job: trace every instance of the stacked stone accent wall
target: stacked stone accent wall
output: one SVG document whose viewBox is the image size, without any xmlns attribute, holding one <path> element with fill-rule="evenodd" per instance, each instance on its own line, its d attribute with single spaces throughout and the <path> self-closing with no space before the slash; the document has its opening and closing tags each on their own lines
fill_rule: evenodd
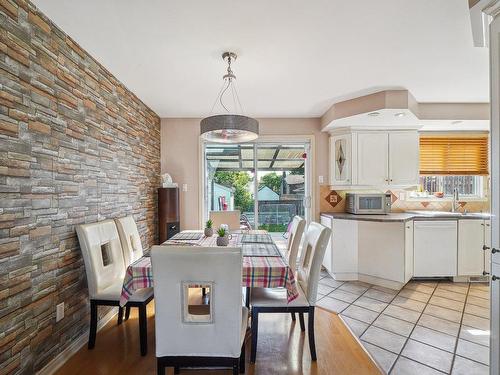
<svg viewBox="0 0 500 375">
<path fill-rule="evenodd" d="M 133 214 L 137 222 L 144 247 L 152 246 L 157 236 L 156 223 L 156 189 L 160 183 L 160 119 L 119 81 L 30 3 L 22 0 L 0 0 L 0 373 L 30 374 L 39 370 L 68 346 L 73 340 L 88 332 L 88 296 L 84 265 L 75 231 L 75 225 Z M 65 302 L 65 318 L 55 323 L 56 304 Z"/>
</svg>

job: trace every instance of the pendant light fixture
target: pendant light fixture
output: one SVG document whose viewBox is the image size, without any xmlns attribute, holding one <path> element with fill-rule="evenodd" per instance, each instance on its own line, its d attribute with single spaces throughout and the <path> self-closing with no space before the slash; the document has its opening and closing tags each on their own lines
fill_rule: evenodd
<svg viewBox="0 0 500 375">
<path fill-rule="evenodd" d="M 212 115 L 201 120 L 200 125 L 202 138 L 208 141 L 222 143 L 235 143 L 246 142 L 254 140 L 258 137 L 259 131 L 259 124 L 257 120 L 243 115 L 243 111 L 235 85 L 235 81 L 236 77 L 231 68 L 231 64 L 238 56 L 232 52 L 224 52 L 222 56 L 223 60 L 228 63 L 227 72 L 223 77 L 223 85 L 212 107 L 211 112 L 212 114 L 216 105 L 219 103 L 224 114 Z M 224 101 L 225 96 L 231 96 L 233 104 L 234 111 L 240 114 L 231 113 Z"/>
</svg>

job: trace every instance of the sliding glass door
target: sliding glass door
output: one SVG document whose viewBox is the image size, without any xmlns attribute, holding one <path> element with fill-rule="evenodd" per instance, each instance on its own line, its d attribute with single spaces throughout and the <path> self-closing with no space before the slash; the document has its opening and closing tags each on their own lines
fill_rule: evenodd
<svg viewBox="0 0 500 375">
<path fill-rule="evenodd" d="M 254 229 L 264 229 L 270 232 L 281 233 L 285 232 L 289 224 L 295 215 L 299 215 L 309 221 L 310 211 L 309 161 L 307 157 L 309 152 L 309 143 L 277 143 L 260 142 L 254 143 L 224 145 L 205 143 L 204 148 L 204 220 L 208 218 L 210 211 L 231 210 L 239 210 L 242 214 L 242 221 Z"/>
</svg>

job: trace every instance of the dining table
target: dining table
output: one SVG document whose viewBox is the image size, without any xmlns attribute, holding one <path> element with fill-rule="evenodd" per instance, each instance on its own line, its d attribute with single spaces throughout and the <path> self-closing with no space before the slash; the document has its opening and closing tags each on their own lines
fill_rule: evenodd
<svg viewBox="0 0 500 375">
<path fill-rule="evenodd" d="M 296 299 L 299 295 L 293 268 L 290 267 L 284 254 L 280 251 L 280 253 L 272 256 L 260 255 L 243 256 L 242 267 L 242 287 L 246 287 L 246 293 L 245 302 L 248 308 L 250 295 L 250 289 L 255 287 L 264 288 L 285 288 L 287 293 L 287 299 L 289 303 Z M 154 276 L 152 270 L 151 258 L 147 252 L 142 257 L 131 263 L 127 268 L 124 278 L 120 301 L 120 306 L 123 307 L 134 293 L 137 290 L 144 288 L 154 287 Z M 200 233 L 199 238 L 184 240 L 169 239 L 160 245 L 164 246 L 179 246 L 216 247 L 217 235 L 206 237 L 202 231 L 184 231 L 180 233 Z M 261 245 L 258 243 L 243 243 L 244 236 L 250 234 L 262 235 L 267 232 L 260 230 L 240 231 L 232 232 L 230 237 L 228 247 L 253 247 Z"/>
</svg>

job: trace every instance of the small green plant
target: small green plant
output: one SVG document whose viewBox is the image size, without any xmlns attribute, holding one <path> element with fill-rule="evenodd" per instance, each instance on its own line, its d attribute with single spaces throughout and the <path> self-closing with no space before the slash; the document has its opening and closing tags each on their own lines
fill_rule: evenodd
<svg viewBox="0 0 500 375">
<path fill-rule="evenodd" d="M 226 229 L 224 228 L 219 228 L 217 231 L 218 236 L 220 237 L 224 237 L 226 234 Z"/>
<path fill-rule="evenodd" d="M 206 228 L 210 229 L 210 227 L 211 229 L 213 225 L 213 221 L 210 219 L 206 221 Z"/>
</svg>

